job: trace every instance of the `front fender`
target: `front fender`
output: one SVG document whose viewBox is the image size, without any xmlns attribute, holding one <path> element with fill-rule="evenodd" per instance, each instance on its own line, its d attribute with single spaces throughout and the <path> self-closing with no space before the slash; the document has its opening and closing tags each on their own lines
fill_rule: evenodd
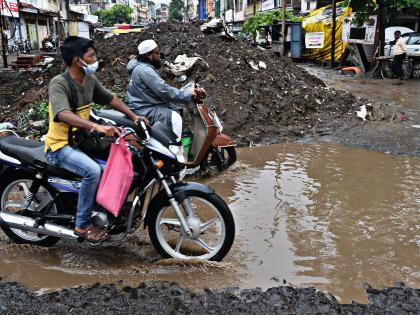
<svg viewBox="0 0 420 315">
<path fill-rule="evenodd" d="M 204 195 L 215 194 L 214 190 L 208 186 L 200 183 L 192 182 L 180 182 L 175 184 L 170 185 L 170 188 L 175 197 L 178 202 L 181 202 L 189 196 L 192 191 L 198 195 L 202 194 Z M 168 196 L 164 190 L 162 190 L 157 194 L 155 195 L 149 204 L 147 210 L 146 216 L 144 222 L 144 229 L 148 226 L 152 217 L 163 207 L 170 205 Z"/>
</svg>

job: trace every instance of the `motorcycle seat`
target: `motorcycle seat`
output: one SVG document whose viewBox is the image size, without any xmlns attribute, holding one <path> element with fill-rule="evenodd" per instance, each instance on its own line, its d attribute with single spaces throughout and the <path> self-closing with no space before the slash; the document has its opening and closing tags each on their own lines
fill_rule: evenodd
<svg viewBox="0 0 420 315">
<path fill-rule="evenodd" d="M 24 163 L 32 165 L 43 166 L 48 174 L 65 177 L 80 177 L 78 175 L 61 168 L 54 167 L 48 163 L 45 157 L 44 146 L 44 142 L 34 141 L 14 136 L 9 136 L 0 139 L 0 151 L 7 155 L 12 157 Z"/>
</svg>

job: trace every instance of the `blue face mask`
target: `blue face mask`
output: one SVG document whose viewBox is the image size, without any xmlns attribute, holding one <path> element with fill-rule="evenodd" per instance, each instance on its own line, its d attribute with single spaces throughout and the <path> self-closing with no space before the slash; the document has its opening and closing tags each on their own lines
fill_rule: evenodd
<svg viewBox="0 0 420 315">
<path fill-rule="evenodd" d="M 92 64 L 89 64 L 89 65 L 81 59 L 80 59 L 85 66 L 83 67 L 82 67 L 86 75 L 91 75 L 95 73 L 99 66 L 99 62 L 97 61 Z"/>
</svg>

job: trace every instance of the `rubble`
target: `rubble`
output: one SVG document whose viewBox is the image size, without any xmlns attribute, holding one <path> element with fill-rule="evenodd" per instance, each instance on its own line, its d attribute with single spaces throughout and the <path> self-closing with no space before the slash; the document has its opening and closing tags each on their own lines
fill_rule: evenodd
<svg viewBox="0 0 420 315">
<path fill-rule="evenodd" d="M 287 58 L 281 58 L 270 52 L 257 49 L 240 40 L 233 41 L 222 37 L 218 34 L 203 34 L 198 25 L 183 23 L 161 23 L 140 33 L 130 33 L 106 38 L 100 33 L 94 38 L 98 58 L 105 68 L 96 75 L 106 87 L 124 99 L 130 77 L 125 69 L 131 55 L 137 55 L 137 45 L 145 39 L 156 39 L 164 62 L 173 63 L 178 55 L 202 58 L 208 66 L 193 67 L 185 73 L 188 81 L 200 78 L 200 84 L 206 89 L 208 97 L 205 101 L 211 106 L 215 106 L 224 124 L 225 130 L 242 145 L 247 145 L 251 142 L 268 144 L 299 138 L 308 134 L 318 136 L 317 130 L 334 129 L 342 127 L 345 122 L 355 119 L 354 112 L 367 101 L 358 99 L 351 94 L 330 89 L 319 79 L 311 75 Z M 4 111 L 5 106 L 13 105 L 13 112 L 22 112 L 28 106 L 28 101 L 35 102 L 47 98 L 47 84 L 52 77 L 62 71 L 63 66 L 56 60 L 52 66 L 41 71 L 33 72 L 22 71 L 14 73 L 0 73 L 0 84 L 1 105 L 0 121 L 11 120 L 11 112 Z M 169 83 L 179 87 L 187 82 L 176 76 L 168 69 L 162 68 L 161 72 L 164 79 Z M 258 70 L 249 67 L 251 62 Z"/>
</svg>

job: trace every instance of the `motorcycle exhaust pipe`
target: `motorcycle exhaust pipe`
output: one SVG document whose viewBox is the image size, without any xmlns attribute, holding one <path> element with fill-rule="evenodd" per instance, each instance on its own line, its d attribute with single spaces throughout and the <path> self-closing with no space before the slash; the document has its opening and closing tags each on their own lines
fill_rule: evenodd
<svg viewBox="0 0 420 315">
<path fill-rule="evenodd" d="M 4 224 L 11 228 L 15 228 L 27 231 L 41 234 L 46 235 L 69 239 L 76 239 L 80 238 L 74 234 L 73 230 L 65 227 L 54 224 L 46 223 L 41 226 L 35 227 L 35 220 L 27 217 L 16 214 L 10 213 L 0 212 L 0 224 Z"/>
</svg>

